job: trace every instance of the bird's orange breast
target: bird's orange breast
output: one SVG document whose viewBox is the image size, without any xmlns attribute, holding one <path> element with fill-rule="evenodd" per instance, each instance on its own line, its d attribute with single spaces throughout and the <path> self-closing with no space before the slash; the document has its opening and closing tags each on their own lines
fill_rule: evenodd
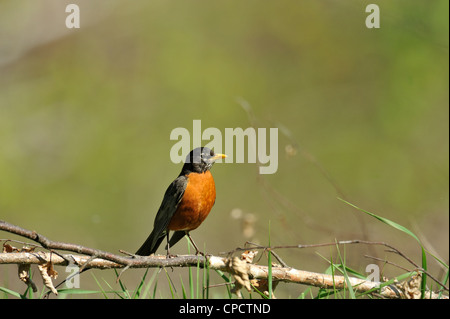
<svg viewBox="0 0 450 319">
<path fill-rule="evenodd" d="M 188 231 L 196 229 L 206 218 L 210 212 L 215 202 L 216 194 L 214 178 L 209 170 L 203 173 L 192 173 L 188 175 L 188 182 L 183 196 L 181 201 L 168 226 L 168 229 L 174 231 L 179 231 L 183 230 Z"/>
</svg>

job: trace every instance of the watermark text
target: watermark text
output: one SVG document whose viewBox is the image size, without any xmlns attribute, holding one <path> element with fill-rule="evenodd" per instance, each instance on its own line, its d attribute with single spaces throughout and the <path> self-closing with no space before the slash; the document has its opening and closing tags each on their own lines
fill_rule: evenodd
<svg viewBox="0 0 450 319">
<path fill-rule="evenodd" d="M 256 128 L 250 127 L 245 129 L 239 128 L 224 128 L 224 139 L 221 131 L 217 128 L 211 127 L 207 128 L 202 131 L 201 120 L 193 120 L 192 135 L 188 129 L 180 127 L 173 129 L 170 134 L 170 140 L 178 141 L 172 147 L 170 153 L 170 157 L 173 163 L 180 163 L 184 161 L 186 156 L 191 150 L 197 147 L 204 146 L 214 150 L 215 153 L 226 153 L 225 163 L 259 163 L 259 174 L 274 174 L 278 168 L 278 128 Z M 206 145 L 202 145 L 202 141 L 208 141 Z"/>
</svg>

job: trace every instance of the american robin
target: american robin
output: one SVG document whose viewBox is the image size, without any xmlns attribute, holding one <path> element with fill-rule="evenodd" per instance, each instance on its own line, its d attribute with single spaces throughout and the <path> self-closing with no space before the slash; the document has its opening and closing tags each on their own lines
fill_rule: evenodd
<svg viewBox="0 0 450 319">
<path fill-rule="evenodd" d="M 196 250 L 196 255 L 200 252 L 191 237 L 189 232 L 199 227 L 208 215 L 215 202 L 216 195 L 215 184 L 213 177 L 210 170 L 215 161 L 218 159 L 227 157 L 223 154 L 216 154 L 208 148 L 204 147 L 200 147 L 191 151 L 187 157 L 180 174 L 169 186 L 166 191 L 160 207 L 155 217 L 153 230 L 145 242 L 136 253 L 136 255 L 147 256 L 155 253 L 164 238 L 167 237 L 167 255 L 170 256 L 170 248 L 186 235 L 187 235 Z M 169 235 L 170 231 L 174 231 L 174 233 L 169 241 Z"/>
</svg>

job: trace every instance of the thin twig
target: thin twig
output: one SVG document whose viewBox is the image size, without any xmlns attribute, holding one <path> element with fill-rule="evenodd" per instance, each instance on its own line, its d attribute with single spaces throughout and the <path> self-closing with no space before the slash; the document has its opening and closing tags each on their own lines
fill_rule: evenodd
<svg viewBox="0 0 450 319">
<path fill-rule="evenodd" d="M 413 271 L 394 263 L 387 260 L 372 256 L 366 255 L 364 255 L 364 257 L 379 261 L 383 262 L 384 263 L 389 264 L 400 269 L 404 270 L 408 272 L 409 272 Z"/>
</svg>

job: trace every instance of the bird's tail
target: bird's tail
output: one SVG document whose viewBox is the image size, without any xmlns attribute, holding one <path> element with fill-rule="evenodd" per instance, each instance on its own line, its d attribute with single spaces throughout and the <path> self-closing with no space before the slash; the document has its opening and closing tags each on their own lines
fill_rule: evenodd
<svg viewBox="0 0 450 319">
<path fill-rule="evenodd" d="M 155 238 L 155 234 L 152 230 L 152 232 L 143 244 L 136 253 L 136 255 L 144 256 L 148 256 L 156 252 L 156 251 L 160 245 L 165 236 L 165 234 L 159 238 Z"/>
</svg>

